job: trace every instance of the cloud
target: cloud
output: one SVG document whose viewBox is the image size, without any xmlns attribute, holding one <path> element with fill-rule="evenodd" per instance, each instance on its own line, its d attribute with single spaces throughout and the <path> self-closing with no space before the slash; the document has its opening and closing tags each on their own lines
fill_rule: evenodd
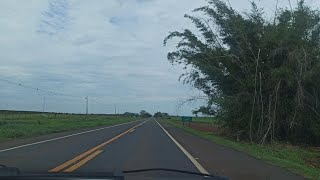
<svg viewBox="0 0 320 180">
<path fill-rule="evenodd" d="M 171 31 L 195 27 L 182 16 L 195 8 L 205 5 L 205 1 L 199 0 L 110 0 L 105 1 L 91 0 L 51 0 L 47 1 L 41 0 L 20 1 L 2 0 L 0 4 L 0 35 L 1 60 L 0 71 L 0 79 L 6 79 L 44 90 L 57 92 L 73 96 L 55 96 L 25 88 L 0 80 L 0 94 L 1 100 L 0 109 L 41 110 L 43 97 L 46 96 L 48 111 L 69 112 L 85 112 L 84 96 L 89 96 L 90 111 L 94 113 L 112 113 L 114 104 L 118 106 L 119 112 L 130 111 L 137 112 L 143 109 L 153 112 L 159 110 L 168 112 L 172 114 L 190 114 L 190 110 L 202 103 L 188 105 L 180 109 L 176 107 L 181 100 L 198 94 L 198 91 L 177 81 L 179 76 L 184 71 L 179 67 L 172 67 L 166 58 L 167 52 L 173 50 L 174 46 L 164 47 L 162 43 L 165 36 Z M 249 4 L 247 0 L 230 0 L 230 3 L 240 10 L 247 8 Z M 267 0 L 260 1 L 267 6 L 272 14 L 272 7 Z"/>
<path fill-rule="evenodd" d="M 69 12 L 70 8 L 70 3 L 66 0 L 50 0 L 48 4 L 48 9 L 43 12 L 42 14 L 42 18 L 38 29 L 37 32 L 44 33 L 50 35 L 54 35 L 62 31 L 66 31 L 68 26 L 70 22 Z"/>
</svg>

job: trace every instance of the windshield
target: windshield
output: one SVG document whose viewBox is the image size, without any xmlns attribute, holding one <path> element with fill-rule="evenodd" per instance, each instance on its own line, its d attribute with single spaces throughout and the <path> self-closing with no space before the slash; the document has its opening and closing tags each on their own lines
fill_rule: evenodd
<svg viewBox="0 0 320 180">
<path fill-rule="evenodd" d="M 320 112 L 319 100 L 320 92 L 320 14 L 318 1 L 238 0 L 39 0 L 22 1 L 0 0 L 0 157 L 1 171 L 8 167 L 18 167 L 21 176 L 27 174 L 51 174 L 106 173 L 111 176 L 119 172 L 126 177 L 195 178 L 266 179 L 299 179 L 320 177 Z"/>
</svg>

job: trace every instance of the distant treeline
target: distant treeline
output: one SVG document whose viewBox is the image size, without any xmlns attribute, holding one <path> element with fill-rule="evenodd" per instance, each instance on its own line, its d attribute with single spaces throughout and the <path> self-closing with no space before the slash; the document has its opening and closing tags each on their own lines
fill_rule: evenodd
<svg viewBox="0 0 320 180">
<path fill-rule="evenodd" d="M 49 112 L 33 111 L 29 111 L 13 110 L 0 110 L 0 114 L 8 113 L 8 114 L 12 113 L 17 114 L 43 114 L 41 113 L 50 114 L 56 114 L 73 115 L 86 115 L 86 114 L 80 113 L 71 113 L 55 112 Z M 111 116 L 115 116 L 115 114 L 88 114 L 89 115 L 96 115 Z M 124 115 L 122 114 L 116 114 L 119 115 Z"/>
</svg>

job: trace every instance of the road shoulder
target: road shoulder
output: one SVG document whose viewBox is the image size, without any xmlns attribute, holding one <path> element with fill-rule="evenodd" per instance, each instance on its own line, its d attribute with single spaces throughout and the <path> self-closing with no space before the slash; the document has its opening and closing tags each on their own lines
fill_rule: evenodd
<svg viewBox="0 0 320 180">
<path fill-rule="evenodd" d="M 291 180 L 300 179 L 305 179 L 300 176 L 288 171 L 278 167 L 273 166 L 264 162 L 244 153 L 213 143 L 212 142 L 202 138 L 186 132 L 176 127 L 174 127 L 166 123 L 160 121 L 161 125 L 185 148 L 188 152 L 192 154 L 203 167 L 211 173 L 215 173 L 229 177 L 232 179 L 293 179 Z"/>
</svg>

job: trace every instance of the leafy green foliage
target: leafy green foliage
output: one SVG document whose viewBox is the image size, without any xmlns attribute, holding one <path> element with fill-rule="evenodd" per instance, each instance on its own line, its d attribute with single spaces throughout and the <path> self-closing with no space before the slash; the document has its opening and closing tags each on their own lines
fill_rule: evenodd
<svg viewBox="0 0 320 180">
<path fill-rule="evenodd" d="M 138 113 L 126 112 L 122 115 L 129 117 L 137 117 L 140 115 Z"/>
<path fill-rule="evenodd" d="M 144 118 L 148 118 L 153 116 L 152 115 L 144 110 L 141 110 L 140 112 L 140 116 Z"/>
<path fill-rule="evenodd" d="M 169 114 L 168 113 L 156 112 L 154 115 L 155 118 L 168 117 L 169 117 Z"/>
<path fill-rule="evenodd" d="M 208 0 L 208 6 L 198 8 L 193 11 L 203 13 L 203 17 L 184 15 L 194 23 L 200 34 L 187 29 L 181 32 L 176 31 L 169 34 L 164 40 L 164 45 L 171 39 L 176 38 L 180 40 L 176 47 L 176 51 L 168 53 L 168 60 L 173 64 L 182 64 L 192 69 L 182 75 L 183 82 L 190 84 L 199 89 L 209 98 L 207 104 L 194 113 L 213 114 L 208 110 L 213 106 L 218 107 L 214 114 L 224 122 L 225 126 L 233 132 L 244 132 L 244 136 L 252 141 L 260 143 L 277 140 L 288 141 L 295 143 L 320 144 L 320 106 L 319 102 L 320 88 L 320 14 L 318 10 L 314 10 L 301 0 L 295 9 L 278 9 L 273 21 L 269 21 L 264 18 L 262 9 L 252 2 L 251 11 L 241 14 L 220 0 Z"/>
</svg>

